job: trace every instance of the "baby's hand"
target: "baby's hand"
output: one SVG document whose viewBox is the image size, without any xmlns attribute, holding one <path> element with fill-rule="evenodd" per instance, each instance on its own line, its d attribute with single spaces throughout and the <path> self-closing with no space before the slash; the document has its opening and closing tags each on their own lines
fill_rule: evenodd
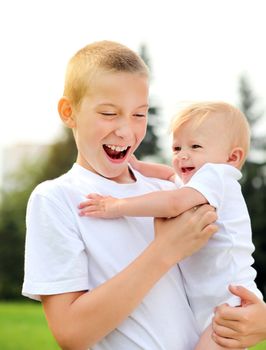
<svg viewBox="0 0 266 350">
<path fill-rule="evenodd" d="M 86 196 L 89 199 L 79 204 L 78 208 L 80 209 L 79 214 L 81 216 L 95 217 L 102 218 L 116 218 L 121 216 L 119 213 L 119 199 L 109 196 L 103 196 L 96 194 L 93 193 Z"/>
<path fill-rule="evenodd" d="M 129 160 L 129 163 L 133 168 L 134 169 L 139 171 L 140 170 L 140 166 L 141 162 L 137 159 L 135 155 L 132 154 Z"/>
</svg>

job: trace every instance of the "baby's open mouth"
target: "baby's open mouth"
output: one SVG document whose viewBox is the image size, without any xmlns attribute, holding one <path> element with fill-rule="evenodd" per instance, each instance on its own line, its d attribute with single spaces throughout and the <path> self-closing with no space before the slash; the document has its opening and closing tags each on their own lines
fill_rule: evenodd
<svg viewBox="0 0 266 350">
<path fill-rule="evenodd" d="M 103 147 L 108 156 L 113 159 L 122 159 L 127 156 L 126 155 L 128 151 L 130 148 L 130 146 L 120 146 L 110 145 L 104 144 Z"/>
<path fill-rule="evenodd" d="M 196 168 L 194 167 L 182 167 L 181 170 L 182 173 L 188 173 L 194 170 Z"/>
</svg>

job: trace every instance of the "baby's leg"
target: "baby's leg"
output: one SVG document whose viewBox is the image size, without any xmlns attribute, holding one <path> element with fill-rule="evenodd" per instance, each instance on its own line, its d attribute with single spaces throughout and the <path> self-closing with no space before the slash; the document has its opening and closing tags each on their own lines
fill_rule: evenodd
<svg viewBox="0 0 266 350">
<path fill-rule="evenodd" d="M 211 325 L 209 325 L 202 334 L 197 345 L 196 344 L 195 350 L 207 350 L 205 349 L 212 350 L 226 350 L 226 348 L 223 347 L 215 343 L 211 336 L 212 332 L 212 328 Z M 230 349 L 233 350 L 246 350 L 242 348 L 241 349 L 240 348 L 236 349 Z"/>
</svg>

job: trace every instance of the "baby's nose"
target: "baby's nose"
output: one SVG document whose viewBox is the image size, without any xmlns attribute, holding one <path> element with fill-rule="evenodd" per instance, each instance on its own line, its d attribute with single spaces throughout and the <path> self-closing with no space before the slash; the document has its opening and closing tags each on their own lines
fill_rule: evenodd
<svg viewBox="0 0 266 350">
<path fill-rule="evenodd" d="M 186 151 L 185 150 L 181 150 L 178 155 L 178 158 L 182 160 L 187 160 L 189 157 L 189 153 Z"/>
</svg>

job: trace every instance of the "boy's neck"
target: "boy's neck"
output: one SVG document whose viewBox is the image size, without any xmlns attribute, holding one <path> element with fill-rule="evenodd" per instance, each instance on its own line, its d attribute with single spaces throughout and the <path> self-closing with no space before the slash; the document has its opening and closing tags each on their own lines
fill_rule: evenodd
<svg viewBox="0 0 266 350">
<path fill-rule="evenodd" d="M 110 179 L 118 183 L 125 184 L 129 183 L 133 183 L 137 181 L 135 176 L 131 168 L 129 166 L 127 171 L 123 174 L 116 178 Z"/>
</svg>

